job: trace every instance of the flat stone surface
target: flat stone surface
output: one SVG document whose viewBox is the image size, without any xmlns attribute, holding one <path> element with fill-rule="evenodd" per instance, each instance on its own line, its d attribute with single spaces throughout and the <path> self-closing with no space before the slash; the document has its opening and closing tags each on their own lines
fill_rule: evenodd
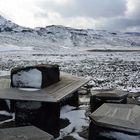
<svg viewBox="0 0 140 140">
<path fill-rule="evenodd" d="M 64 73 L 61 72 L 60 75 L 60 81 L 43 89 L 34 91 L 22 90 L 17 88 L 13 88 L 9 86 L 10 80 L 1 79 L 0 82 L 0 99 L 21 100 L 26 101 L 33 101 L 50 102 L 58 102 L 73 93 L 79 88 L 89 81 L 90 80 L 84 79 L 86 78 L 81 78 Z"/>
<path fill-rule="evenodd" d="M 140 106 L 136 105 L 126 104 L 117 104 L 105 103 L 94 112 L 90 115 L 92 122 L 99 126 L 101 126 L 111 128 L 124 131 L 133 133 L 140 134 Z"/>
<path fill-rule="evenodd" d="M 104 89 L 100 90 L 95 90 L 91 91 L 92 96 L 97 97 L 99 97 L 101 99 L 119 99 L 126 98 L 128 94 L 128 92 L 114 89 L 110 90 L 112 89 L 102 90 Z"/>
<path fill-rule="evenodd" d="M 19 127 L 11 128 L 0 129 L 0 140 L 53 140 L 53 136 L 41 130 L 36 127 L 32 126 L 27 126 L 23 127 Z"/>
</svg>

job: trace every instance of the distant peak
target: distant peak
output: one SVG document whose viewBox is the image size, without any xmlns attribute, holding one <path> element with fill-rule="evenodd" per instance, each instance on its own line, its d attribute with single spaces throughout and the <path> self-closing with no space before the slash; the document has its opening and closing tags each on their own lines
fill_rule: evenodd
<svg viewBox="0 0 140 140">
<path fill-rule="evenodd" d="M 29 29 L 30 28 L 27 28 L 20 26 L 17 24 L 16 24 L 10 20 L 8 20 L 4 17 L 0 15 L 0 32 L 10 32 L 15 31 L 13 32 L 18 32 Z"/>
</svg>

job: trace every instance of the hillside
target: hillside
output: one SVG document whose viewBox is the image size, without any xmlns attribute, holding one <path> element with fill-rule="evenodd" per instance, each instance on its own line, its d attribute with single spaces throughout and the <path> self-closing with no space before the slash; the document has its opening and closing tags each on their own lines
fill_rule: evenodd
<svg viewBox="0 0 140 140">
<path fill-rule="evenodd" d="M 20 26 L 0 16 L 0 45 L 14 45 L 18 46 L 27 47 L 29 46 L 33 48 L 33 50 L 38 50 L 36 51 L 42 50 L 46 51 L 49 53 L 67 52 L 67 50 L 71 50 L 72 47 L 75 53 L 75 48 L 79 50 L 94 50 L 99 49 L 108 50 L 113 48 L 113 49 L 117 48 L 118 49 L 132 47 L 137 50 L 140 46 L 140 33 L 128 32 L 114 32 L 103 30 L 83 29 L 76 29 L 58 25 L 60 26 L 53 25 L 44 27 L 40 27 L 33 29 Z"/>
<path fill-rule="evenodd" d="M 66 128 L 61 129 L 60 136 L 57 140 L 60 139 L 69 139 L 88 140 L 79 136 L 80 133 L 89 125 L 88 116 L 88 111 L 86 112 L 88 108 L 89 103 L 90 91 L 97 89 L 108 89 L 112 88 L 121 89 L 129 92 L 136 101 L 136 102 L 140 103 L 139 96 L 135 99 L 133 96 L 134 92 L 137 96 L 140 92 L 140 33 L 134 32 L 128 32 L 108 31 L 104 30 L 82 29 L 76 29 L 68 27 L 60 26 L 53 25 L 44 27 L 39 27 L 34 29 L 22 27 L 0 16 L 0 76 L 10 74 L 11 68 L 19 66 L 26 66 L 40 64 L 57 64 L 60 66 L 60 70 L 69 73 L 73 75 L 80 76 L 90 79 L 89 83 L 80 89 L 81 94 L 79 100 L 81 105 L 78 109 L 70 106 L 65 106 L 62 110 L 60 118 L 68 119 L 70 123 Z M 14 121 L 14 114 L 13 119 Z"/>
</svg>

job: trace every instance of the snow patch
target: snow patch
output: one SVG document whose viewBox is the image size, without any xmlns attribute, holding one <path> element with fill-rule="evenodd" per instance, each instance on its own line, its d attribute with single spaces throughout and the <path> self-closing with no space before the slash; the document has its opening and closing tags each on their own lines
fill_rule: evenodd
<svg viewBox="0 0 140 140">
<path fill-rule="evenodd" d="M 88 126 L 88 121 L 85 117 L 85 109 L 77 110 L 72 110 L 75 108 L 70 106 L 66 106 L 64 107 L 63 108 L 60 114 L 60 118 L 66 119 L 65 118 L 69 119 L 69 120 L 71 124 L 66 127 L 65 128 L 60 130 L 60 137 L 57 139 L 59 139 L 64 136 L 66 136 L 70 134 L 71 136 L 75 136 L 73 137 L 80 139 L 78 140 L 82 140 L 84 139 L 77 135 L 76 133 L 81 131 L 82 129 L 83 131 L 83 127 Z"/>
<path fill-rule="evenodd" d="M 36 69 L 31 69 L 28 71 L 21 71 L 16 74 L 13 75 L 13 83 L 15 86 L 19 86 L 20 88 L 20 86 L 29 87 L 41 88 L 42 79 L 42 75 L 40 71 Z"/>
<path fill-rule="evenodd" d="M 0 70 L 0 76 L 5 76 L 10 75 L 10 71 L 4 71 Z"/>
<path fill-rule="evenodd" d="M 15 120 L 15 113 L 10 113 L 6 111 L 0 111 L 0 113 L 1 115 L 12 116 L 12 118 L 4 121 L 1 121 L 0 124 L 7 123 L 5 122 L 10 122 Z"/>
<path fill-rule="evenodd" d="M 61 113 L 59 114 L 63 114 L 71 111 L 74 109 L 76 109 L 76 107 L 71 106 L 67 105 L 65 107 L 64 105 L 61 109 Z"/>
<path fill-rule="evenodd" d="M 0 45 L 0 52 L 14 51 L 31 51 L 34 49 L 32 47 L 28 47 L 18 46 L 10 44 L 2 44 L 4 45 Z"/>
<path fill-rule="evenodd" d="M 9 112 L 5 111 L 0 111 L 1 116 L 2 115 L 11 116 L 11 114 Z"/>
</svg>

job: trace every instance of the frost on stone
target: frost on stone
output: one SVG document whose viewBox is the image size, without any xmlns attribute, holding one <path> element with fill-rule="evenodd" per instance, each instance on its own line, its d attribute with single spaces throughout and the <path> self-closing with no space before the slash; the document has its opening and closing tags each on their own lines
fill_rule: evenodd
<svg viewBox="0 0 140 140">
<path fill-rule="evenodd" d="M 31 69 L 27 71 L 22 71 L 18 72 L 15 74 L 13 74 L 13 80 L 12 78 L 13 82 L 13 85 L 16 87 L 30 87 L 37 88 L 41 88 L 42 79 L 42 75 L 40 71 L 36 69 Z"/>
</svg>

